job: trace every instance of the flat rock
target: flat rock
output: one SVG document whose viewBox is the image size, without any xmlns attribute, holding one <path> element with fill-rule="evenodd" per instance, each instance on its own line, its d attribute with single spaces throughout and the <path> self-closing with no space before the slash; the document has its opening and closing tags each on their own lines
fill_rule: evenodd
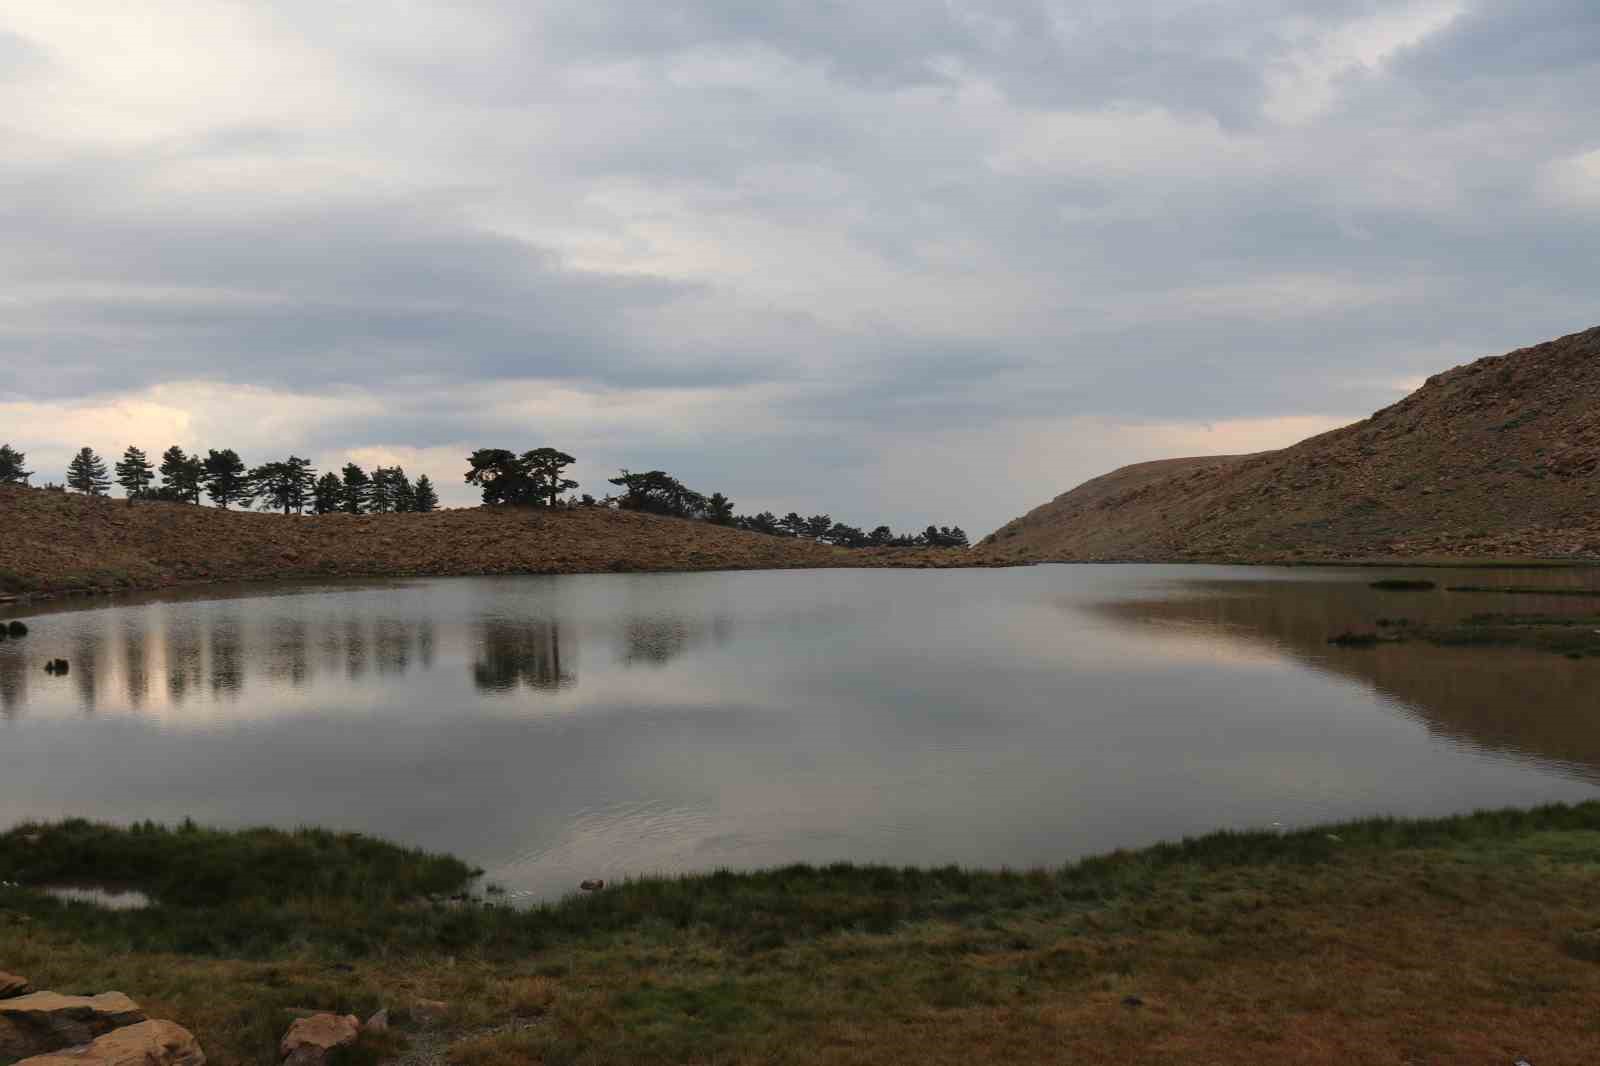
<svg viewBox="0 0 1600 1066">
<path fill-rule="evenodd" d="M 32 991 L 30 983 L 25 978 L 0 971 L 0 999 L 6 999 L 23 995 Z"/>
<path fill-rule="evenodd" d="M 18 1066 L 204 1066 L 205 1056 L 192 1033 L 170 1021 L 151 1020 L 120 1028 L 85 1044 L 23 1060 Z"/>
<path fill-rule="evenodd" d="M 323 1013 L 294 1021 L 280 1043 L 280 1054 L 286 1066 L 322 1066 L 331 1050 L 352 1044 L 358 1039 L 361 1025 L 355 1016 Z"/>
<path fill-rule="evenodd" d="M 111 1031 L 146 1021 L 146 1016 L 135 1002 L 120 992 L 109 992 L 90 997 L 64 995 L 45 991 L 0 1000 L 0 1065 L 90 1042 Z"/>
</svg>

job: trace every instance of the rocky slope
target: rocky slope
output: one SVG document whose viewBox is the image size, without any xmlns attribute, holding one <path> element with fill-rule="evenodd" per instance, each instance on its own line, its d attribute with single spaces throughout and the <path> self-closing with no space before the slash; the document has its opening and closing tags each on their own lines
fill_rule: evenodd
<svg viewBox="0 0 1600 1066">
<path fill-rule="evenodd" d="M 1406 558 L 1447 559 L 1600 558 L 1600 327 L 1532 347 L 1485 359 L 1433 376 L 1415 393 L 1365 420 L 1277 451 L 1249 455 L 1175 459 L 1126 467 L 1081 485 L 1002 527 L 979 546 L 1008 561 L 1230 559 L 1268 561 Z"/>
<path fill-rule="evenodd" d="M 293 516 L 222 510 L 179 504 L 90 497 L 0 484 L 0 596 L 85 589 L 145 588 L 199 582 L 342 576 L 435 575 L 883 566 L 969 566 L 973 560 L 964 552 L 896 549 L 853 550 L 666 517 L 596 508 L 554 511 L 516 508 L 474 508 L 419 514 Z"/>
</svg>

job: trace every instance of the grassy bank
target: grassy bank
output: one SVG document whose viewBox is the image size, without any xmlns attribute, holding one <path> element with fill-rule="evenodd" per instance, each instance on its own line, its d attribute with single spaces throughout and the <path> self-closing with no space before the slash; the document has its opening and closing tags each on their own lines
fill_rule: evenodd
<svg viewBox="0 0 1600 1066">
<path fill-rule="evenodd" d="M 195 1030 L 214 1063 L 268 1063 L 292 1007 L 369 1011 L 386 1004 L 400 1024 L 382 1054 L 438 1055 L 459 1066 L 536 1062 L 1381 1062 L 1594 1062 L 1600 1031 L 1600 803 L 1428 821 L 1377 820 L 1291 833 L 1222 834 L 1025 873 L 836 866 L 639 881 L 527 912 L 451 898 L 468 889 L 474 872 L 458 861 L 333 833 L 213 832 L 191 827 L 22 826 L 0 838 L 0 879 L 23 884 L 0 890 L 0 966 L 62 991 L 122 990 Z M 145 911 L 111 912 L 52 900 L 27 886 L 93 880 L 146 890 L 159 902 Z M 427 1000 L 447 1003 L 438 1021 L 424 1021 Z"/>
</svg>

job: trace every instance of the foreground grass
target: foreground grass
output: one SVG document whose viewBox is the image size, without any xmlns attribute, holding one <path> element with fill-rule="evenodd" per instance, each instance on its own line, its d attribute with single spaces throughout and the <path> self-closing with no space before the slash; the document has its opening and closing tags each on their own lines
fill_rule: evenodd
<svg viewBox="0 0 1600 1066">
<path fill-rule="evenodd" d="M 1600 803 L 1426 821 L 1377 820 L 1288 834 L 1221 834 L 1024 874 L 838 866 L 637 882 L 530 912 L 452 901 L 473 872 L 450 860 L 337 834 L 217 833 L 183 827 L 24 826 L 0 837 L 0 881 L 105 879 L 154 892 L 161 904 L 143 912 L 109 913 L 53 901 L 25 888 L 0 890 L 0 966 L 68 992 L 117 988 L 196 1030 L 213 1063 L 270 1063 L 289 1008 L 392 1009 L 402 1040 L 443 1041 L 454 1066 L 521 1063 L 810 1062 L 1509 1062 L 1521 1054 L 1540 1064 L 1600 1059 Z M 207 894 L 174 887 L 194 854 L 216 871 Z M 442 1024 L 425 1028 L 414 1008 L 427 999 L 449 1003 Z M 268 875 L 226 876 L 232 864 Z"/>
</svg>

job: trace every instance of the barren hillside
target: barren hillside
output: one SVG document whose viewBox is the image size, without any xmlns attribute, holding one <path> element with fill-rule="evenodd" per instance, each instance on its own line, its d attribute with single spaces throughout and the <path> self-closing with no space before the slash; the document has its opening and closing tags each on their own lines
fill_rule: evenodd
<svg viewBox="0 0 1600 1066">
<path fill-rule="evenodd" d="M 1412 395 L 1360 422 L 1280 450 L 1250 455 L 1176 459 L 1130 466 L 1087 482 L 1001 527 L 979 547 L 1010 560 L 1079 560 L 1447 558 L 1600 558 L 1600 327 L 1437 374 Z"/>
<path fill-rule="evenodd" d="M 0 595 L 80 589 L 147 588 L 186 583 L 304 577 L 701 570 L 815 567 L 971 565 L 968 553 L 944 550 L 888 549 L 854 550 L 736 530 L 695 521 L 597 508 L 553 511 L 507 507 L 447 510 L 429 514 L 286 516 L 167 503 L 113 499 L 0 485 Z"/>
</svg>

